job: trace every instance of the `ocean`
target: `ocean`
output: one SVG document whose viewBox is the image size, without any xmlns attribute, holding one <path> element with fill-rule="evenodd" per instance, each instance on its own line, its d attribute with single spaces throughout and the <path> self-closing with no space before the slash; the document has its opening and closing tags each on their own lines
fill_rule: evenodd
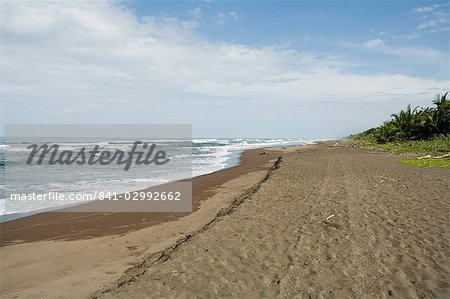
<svg viewBox="0 0 450 299">
<path fill-rule="evenodd" d="M 179 140 L 152 140 L 146 142 L 154 142 L 161 148 L 170 149 L 171 157 L 171 162 L 165 167 L 154 169 L 150 172 L 148 167 L 139 167 L 130 171 L 113 171 L 112 166 L 68 167 L 64 165 L 54 165 L 40 166 L 38 170 L 24 163 L 31 151 L 24 146 L 36 141 L 29 140 L 17 140 L 0 143 L 0 221 L 9 220 L 14 215 L 27 215 L 39 212 L 49 208 L 49 202 L 5 201 L 13 193 L 25 194 L 34 192 L 85 193 L 96 191 L 121 193 L 129 191 L 134 191 L 157 185 L 206 174 L 237 165 L 241 154 L 243 150 L 267 147 L 301 145 L 314 143 L 310 140 L 298 139 L 241 138 L 222 139 L 218 138 L 209 138 L 207 139 Z M 99 140 L 66 139 L 57 141 L 61 150 L 78 150 L 83 147 L 98 145 L 103 149 L 112 151 L 116 150 L 129 151 L 133 145 L 134 140 Z M 50 207 L 61 207 L 69 203 L 55 201 Z"/>
</svg>

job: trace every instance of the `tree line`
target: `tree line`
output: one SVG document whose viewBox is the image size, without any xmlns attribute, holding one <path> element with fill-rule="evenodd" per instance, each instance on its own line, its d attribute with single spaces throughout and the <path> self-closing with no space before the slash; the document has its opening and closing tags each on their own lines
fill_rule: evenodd
<svg viewBox="0 0 450 299">
<path fill-rule="evenodd" d="M 425 108 L 419 107 L 412 109 L 409 104 L 405 110 L 401 110 L 398 114 L 392 114 L 390 120 L 385 122 L 378 127 L 370 129 L 353 137 L 357 139 L 372 139 L 379 143 L 383 143 L 395 141 L 418 140 L 426 140 L 434 138 L 440 135 L 446 135 L 450 134 L 450 100 L 447 98 L 448 92 L 442 96 L 438 95 L 432 102 L 434 106 Z"/>
</svg>

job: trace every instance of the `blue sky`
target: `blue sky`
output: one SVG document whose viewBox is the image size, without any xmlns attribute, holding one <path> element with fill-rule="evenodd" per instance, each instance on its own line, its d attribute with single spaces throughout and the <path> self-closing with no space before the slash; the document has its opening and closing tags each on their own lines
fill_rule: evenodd
<svg viewBox="0 0 450 299">
<path fill-rule="evenodd" d="M 192 123 L 194 137 L 289 137 L 324 138 L 344 136 L 375 126 L 409 103 L 416 105 L 429 105 L 435 94 L 445 92 L 449 87 L 449 47 L 450 7 L 447 1 L 196 1 L 131 1 L 123 2 L 106 1 L 102 2 L 2 2 L 1 53 L 4 58 L 1 62 L 2 123 Z"/>
</svg>

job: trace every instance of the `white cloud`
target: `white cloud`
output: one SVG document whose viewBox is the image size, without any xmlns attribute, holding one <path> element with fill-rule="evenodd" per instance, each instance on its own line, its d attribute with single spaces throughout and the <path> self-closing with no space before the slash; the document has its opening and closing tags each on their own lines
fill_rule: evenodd
<svg viewBox="0 0 450 299">
<path fill-rule="evenodd" d="M 237 19 L 239 17 L 237 13 L 234 11 L 230 11 L 229 14 L 229 16 L 235 19 Z"/>
<path fill-rule="evenodd" d="M 448 81 L 429 80 L 402 75 L 356 75 L 345 73 L 342 69 L 350 63 L 331 54 L 323 55 L 274 46 L 258 47 L 235 43 L 210 42 L 195 31 L 199 21 L 146 17 L 139 21 L 130 10 L 109 2 L 52 2 L 45 4 L 34 2 L 1 2 L 1 9 L 1 70 L 1 97 L 4 102 L 5 120 L 30 122 L 34 120 L 70 121 L 119 122 L 148 121 L 196 122 L 209 117 L 216 119 L 224 113 L 216 110 L 218 106 L 225 107 L 231 100 L 234 110 L 248 110 L 247 101 L 253 105 L 257 99 L 262 113 L 270 114 L 272 110 L 263 107 L 280 107 L 290 113 L 299 102 L 317 105 L 317 111 L 323 109 L 319 103 L 329 101 L 350 101 L 361 98 L 372 101 L 383 101 L 394 95 L 399 98 L 409 99 L 426 91 L 433 95 L 448 86 Z M 369 47 L 387 47 L 382 40 L 369 40 L 364 45 Z M 439 54 L 424 48 L 422 55 L 434 56 Z M 391 50 L 405 55 L 414 49 Z M 235 18 L 234 14 L 228 13 L 226 18 Z M 202 14 L 198 10 L 193 16 Z"/>
<path fill-rule="evenodd" d="M 418 62 L 433 65 L 441 65 L 447 62 L 448 58 L 448 54 L 430 47 L 422 46 L 393 46 L 389 44 L 385 41 L 381 39 L 370 39 L 360 44 L 348 42 L 337 44 L 339 45 L 350 48 L 359 50 L 368 51 L 375 53 L 379 53 L 388 54 L 403 60 L 407 59 L 408 60 L 414 63 Z"/>
<path fill-rule="evenodd" d="M 223 25 L 227 24 L 230 20 L 235 19 L 236 19 L 239 17 L 237 13 L 235 11 L 232 11 L 228 12 L 217 12 L 213 18 L 214 22 L 219 25 Z"/>
<path fill-rule="evenodd" d="M 420 30 L 428 30 L 432 32 L 441 31 L 447 31 L 449 30 L 450 22 L 450 14 L 446 14 L 442 13 L 444 14 L 436 14 L 430 19 L 423 21 L 418 25 L 417 29 Z"/>
<path fill-rule="evenodd" d="M 368 48 L 372 48 L 381 46 L 385 45 L 385 42 L 381 39 L 372 39 L 370 40 L 366 40 L 368 41 L 364 42 L 364 46 Z"/>
<path fill-rule="evenodd" d="M 443 4 L 437 4 L 423 7 L 415 8 L 413 12 L 421 16 L 421 20 L 419 24 L 416 29 L 420 32 L 430 32 L 430 33 L 442 31 L 450 31 L 450 14 L 448 9 L 449 3 L 445 3 Z"/>
<path fill-rule="evenodd" d="M 193 84 L 187 88 L 189 91 L 224 97 L 231 97 L 236 96 L 259 99 L 264 98 L 282 98 L 286 103 L 298 101 L 299 97 L 304 99 L 323 100 L 346 101 L 363 98 L 367 101 L 379 100 L 394 96 L 415 95 L 420 94 L 425 91 L 434 92 L 439 92 L 443 87 L 443 82 L 431 80 L 426 80 L 400 75 L 390 75 L 386 74 L 374 75 L 360 75 L 344 74 L 331 71 L 316 73 L 307 75 L 301 74 L 287 74 L 284 80 L 280 79 L 273 84 L 260 84 L 256 83 L 246 84 L 241 84 L 237 82 L 222 82 L 209 79 Z"/>
<path fill-rule="evenodd" d="M 202 8 L 198 7 L 191 9 L 190 11 L 189 9 L 189 14 L 195 19 L 197 19 L 203 16 L 203 12 Z"/>
<path fill-rule="evenodd" d="M 436 4 L 428 6 L 421 7 L 415 8 L 414 7 L 413 12 L 421 14 L 424 14 L 436 11 L 436 10 L 449 5 L 449 3 L 445 3 L 443 4 Z"/>
<path fill-rule="evenodd" d="M 226 12 L 223 11 L 213 12 L 209 6 L 203 7 L 203 8 L 199 6 L 189 10 L 188 9 L 188 13 L 191 18 L 196 21 L 201 22 L 204 24 L 215 25 L 220 25 L 220 26 L 228 24 L 230 21 L 238 19 L 239 17 L 238 13 L 234 11 L 230 11 Z"/>
<path fill-rule="evenodd" d="M 418 13 L 422 13 L 420 14 L 427 13 L 434 11 L 437 7 L 436 5 L 435 5 L 431 6 L 429 6 L 421 7 L 413 9 L 413 12 Z"/>
</svg>

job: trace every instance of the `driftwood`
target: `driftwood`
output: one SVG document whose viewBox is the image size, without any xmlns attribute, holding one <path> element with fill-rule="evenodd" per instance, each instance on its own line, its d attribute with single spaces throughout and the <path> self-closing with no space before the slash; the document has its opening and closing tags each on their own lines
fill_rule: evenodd
<svg viewBox="0 0 450 299">
<path fill-rule="evenodd" d="M 438 156 L 434 156 L 434 157 L 431 155 L 427 155 L 419 157 L 416 158 L 419 160 L 427 158 L 439 159 L 450 158 L 450 154 L 443 154 L 445 155 Z"/>
<path fill-rule="evenodd" d="M 450 154 L 444 154 L 444 155 L 432 157 L 435 159 L 450 158 Z"/>
<path fill-rule="evenodd" d="M 432 155 L 426 155 L 424 156 L 418 157 L 417 159 L 419 160 L 427 158 L 432 158 Z"/>
</svg>

